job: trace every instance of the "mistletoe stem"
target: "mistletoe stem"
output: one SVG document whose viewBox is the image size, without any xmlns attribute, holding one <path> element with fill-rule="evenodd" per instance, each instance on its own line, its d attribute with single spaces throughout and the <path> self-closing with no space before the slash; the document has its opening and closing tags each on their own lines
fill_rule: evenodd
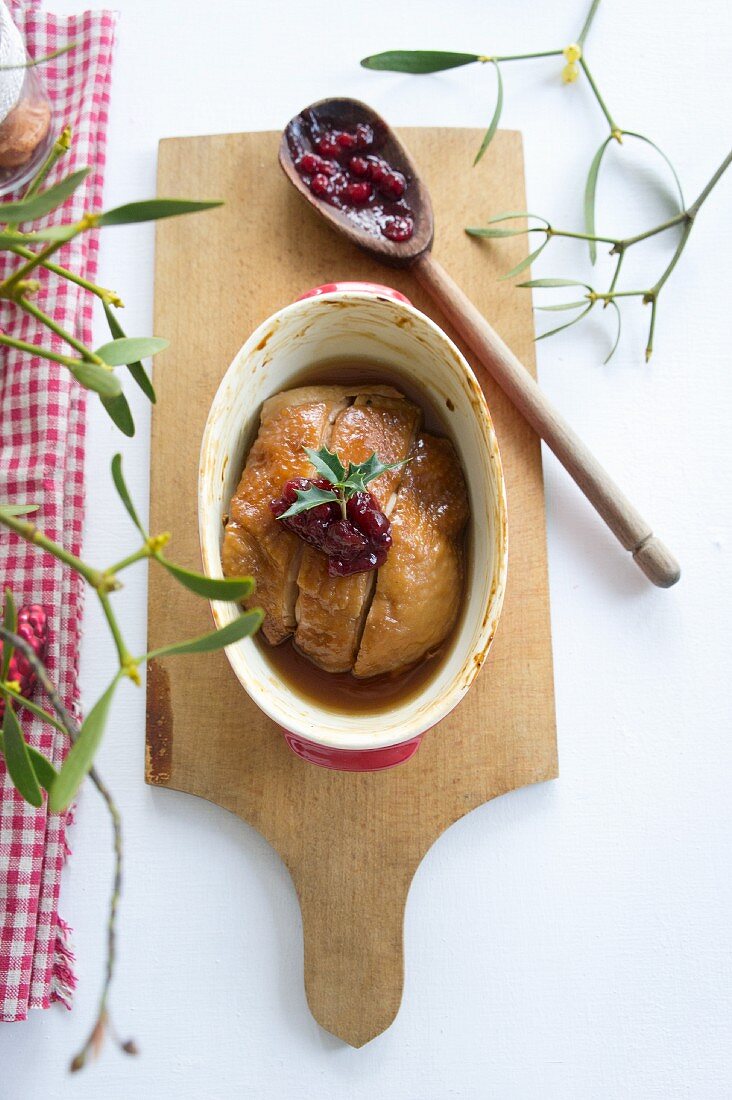
<svg viewBox="0 0 732 1100">
<path fill-rule="evenodd" d="M 580 46 L 583 46 L 586 37 L 594 20 L 597 10 L 599 6 L 600 0 L 593 0 L 584 24 L 577 41 Z"/>
<path fill-rule="evenodd" d="M 591 89 L 609 125 L 611 136 L 615 138 L 619 143 L 622 143 L 622 132 L 616 124 L 605 103 L 594 80 L 584 57 L 580 57 L 579 62 L 586 76 Z"/>
<path fill-rule="evenodd" d="M 96 769 L 92 767 L 89 776 L 105 804 L 111 819 L 113 836 L 114 871 L 107 923 L 107 955 L 104 978 L 96 1020 L 85 1044 L 73 1060 L 70 1068 L 75 1072 L 83 1067 L 90 1052 L 99 1045 L 109 1021 L 108 1002 L 116 958 L 116 925 L 119 901 L 121 895 L 123 868 L 123 844 L 121 816 L 113 796 Z M 26 640 L 0 624 L 0 635 L 6 643 L 23 653 L 31 665 L 41 686 L 48 697 L 58 717 L 60 725 L 72 744 L 77 739 L 80 729 L 63 702 L 43 663 Z M 135 1053 L 134 1043 L 128 1042 L 119 1044 L 126 1053 Z"/>
<path fill-rule="evenodd" d="M 505 62 L 558 56 L 562 56 L 562 49 L 552 50 L 513 55 L 489 56 L 483 56 L 478 59 L 483 63 L 494 62 Z"/>
<path fill-rule="evenodd" d="M 57 275 L 70 281 L 95 295 L 103 302 L 122 308 L 124 304 L 117 293 L 92 282 L 66 268 L 49 261 L 42 264 L 45 269 Z M 17 245 L 9 248 L 11 252 L 26 259 L 32 259 L 38 254 L 23 245 Z"/>
<path fill-rule="evenodd" d="M 73 569 L 86 579 L 91 586 L 98 590 L 108 582 L 100 571 L 88 565 L 79 558 L 49 538 L 32 523 L 9 514 L 0 507 L 0 523 L 28 542 L 45 550 L 58 560 Z"/>
<path fill-rule="evenodd" d="M 111 566 L 105 573 L 107 576 L 113 576 L 118 573 L 141 560 L 147 559 L 153 555 L 149 546 L 146 543 L 142 548 L 129 555 L 125 558 Z"/>
<path fill-rule="evenodd" d="M 20 308 L 34 317 L 77 351 L 85 361 L 99 365 L 103 365 L 103 360 L 72 335 L 65 330 L 52 318 L 25 297 L 21 296 L 15 299 Z"/>
<path fill-rule="evenodd" d="M 66 126 L 54 143 L 45 160 L 29 183 L 27 188 L 23 195 L 24 200 L 37 193 L 41 185 L 55 164 L 70 148 L 71 140 L 71 128 Z M 7 229 L 12 230 L 17 228 L 17 223 L 7 223 Z"/>
<path fill-rule="evenodd" d="M 40 357 L 45 358 L 71 368 L 76 368 L 81 360 L 54 351 L 50 349 L 11 337 L 4 333 L 0 333 L 0 344 L 23 351 L 34 357 Z"/>
</svg>

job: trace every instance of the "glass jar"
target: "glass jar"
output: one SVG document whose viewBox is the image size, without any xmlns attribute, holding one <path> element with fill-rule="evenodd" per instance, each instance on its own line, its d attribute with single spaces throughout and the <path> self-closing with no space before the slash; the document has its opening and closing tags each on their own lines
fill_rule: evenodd
<svg viewBox="0 0 732 1100">
<path fill-rule="evenodd" d="M 29 59 L 22 37 L 11 17 L 4 0 L 0 0 L 0 196 L 21 187 L 31 179 L 46 158 L 53 143 L 52 113 L 50 101 L 34 68 L 24 68 Z"/>
</svg>

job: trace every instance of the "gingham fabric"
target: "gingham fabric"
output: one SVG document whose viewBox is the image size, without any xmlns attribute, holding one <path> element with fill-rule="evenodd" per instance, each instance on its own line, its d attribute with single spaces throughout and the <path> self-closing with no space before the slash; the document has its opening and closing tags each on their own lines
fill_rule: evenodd
<svg viewBox="0 0 732 1100">
<path fill-rule="evenodd" d="M 73 982 L 64 925 L 57 915 L 61 872 L 66 852 L 66 818 L 29 807 L 12 788 L 0 760 L 0 1021 L 23 1020 L 29 1008 L 46 1007 L 56 999 L 69 1005 Z M 75 553 L 80 553 L 84 499 L 85 392 L 61 366 L 2 347 L 0 351 L 0 499 L 40 504 L 34 520 L 53 538 Z M 49 183 L 86 164 L 94 169 L 63 209 L 64 221 L 101 208 L 115 15 L 102 11 L 61 18 L 38 10 L 38 3 L 13 3 L 13 16 L 26 38 L 30 55 L 38 58 L 75 39 L 76 49 L 37 70 L 53 103 L 55 129 L 72 126 L 74 147 L 57 163 Z M 0 534 L 0 584 L 11 587 L 18 605 L 36 601 L 49 609 L 50 643 L 47 666 L 68 708 L 78 713 L 77 662 L 83 593 L 78 577 L 49 557 L 3 530 Z M 37 300 L 39 307 L 88 345 L 92 339 L 92 302 L 90 294 L 55 276 L 45 274 Z M 68 347 L 6 301 L 0 303 L 0 329 L 21 339 L 68 352 Z M 86 233 L 61 249 L 57 261 L 94 281 L 99 245 L 95 233 Z M 25 713 L 21 718 L 28 741 L 60 764 L 65 750 L 64 737 Z M 9 254 L 0 253 L 0 279 L 10 271 Z"/>
</svg>

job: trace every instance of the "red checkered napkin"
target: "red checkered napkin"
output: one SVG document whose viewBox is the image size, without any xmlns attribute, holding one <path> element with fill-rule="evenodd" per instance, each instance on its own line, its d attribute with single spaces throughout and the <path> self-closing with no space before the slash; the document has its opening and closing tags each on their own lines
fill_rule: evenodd
<svg viewBox="0 0 732 1100">
<path fill-rule="evenodd" d="M 59 999 L 69 1006 L 74 983 L 64 925 L 57 913 L 60 878 L 65 855 L 67 818 L 30 807 L 12 789 L 0 759 L 0 1021 L 24 1020 L 29 1008 L 45 1007 Z M 84 502 L 85 392 L 62 367 L 3 347 L 0 351 L 0 499 L 40 504 L 36 522 L 52 537 L 78 555 L 80 551 Z M 37 70 L 53 102 L 55 128 L 72 125 L 73 149 L 57 164 L 50 182 L 86 164 L 95 169 L 64 207 L 64 220 L 79 218 L 83 212 L 100 210 L 115 18 L 110 12 L 91 12 L 63 18 L 38 10 L 37 3 L 11 5 L 32 57 L 40 57 L 75 39 L 77 48 Z M 78 576 L 7 532 L 0 533 L 0 585 L 11 587 L 18 605 L 36 601 L 49 609 L 50 625 L 49 671 L 69 709 L 78 711 L 77 664 L 83 593 Z M 45 276 L 38 298 L 39 306 L 88 345 L 92 338 L 92 296 L 55 276 Z M 8 303 L 0 301 L 0 329 L 24 340 L 68 351 L 67 346 Z M 86 233 L 63 248 L 58 261 L 94 281 L 97 265 L 98 242 L 94 233 Z M 64 737 L 25 713 L 22 725 L 29 741 L 59 764 L 65 752 Z M 0 254 L 0 279 L 8 274 L 7 254 Z"/>
</svg>

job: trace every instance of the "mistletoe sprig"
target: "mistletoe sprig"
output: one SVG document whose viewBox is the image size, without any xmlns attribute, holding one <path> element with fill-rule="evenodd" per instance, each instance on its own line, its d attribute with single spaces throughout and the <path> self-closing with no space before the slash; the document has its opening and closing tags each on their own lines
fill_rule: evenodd
<svg viewBox="0 0 732 1100">
<path fill-rule="evenodd" d="M 468 227 L 465 232 L 474 237 L 493 239 L 531 233 L 544 234 L 544 241 L 502 278 L 507 279 L 518 275 L 537 259 L 552 238 L 561 237 L 587 242 L 592 264 L 596 261 L 598 244 L 610 244 L 610 253 L 618 258 L 611 281 L 603 292 L 575 279 L 536 279 L 518 285 L 533 288 L 584 286 L 587 292 L 580 301 L 540 307 L 547 310 L 580 310 L 570 321 L 541 334 L 540 339 L 553 335 L 583 319 L 600 300 L 605 308 L 612 305 L 617 321 L 616 337 L 606 363 L 617 348 L 620 334 L 621 316 L 618 299 L 639 297 L 643 304 L 651 306 L 649 333 L 645 351 L 646 362 L 652 354 L 659 294 L 675 267 L 686 245 L 698 211 L 732 161 L 732 152 L 727 156 L 693 204 L 686 206 L 678 176 L 669 158 L 651 139 L 637 131 L 619 126 L 604 99 L 588 64 L 585 41 L 599 7 L 599 0 L 593 0 L 577 40 L 564 47 L 528 53 L 492 56 L 480 54 L 439 51 L 389 51 L 364 58 L 360 64 L 369 69 L 414 73 L 433 73 L 471 64 L 492 64 L 497 80 L 496 107 L 473 164 L 478 164 L 486 152 L 497 130 L 504 102 L 501 65 L 508 62 L 563 57 L 565 62 L 561 75 L 564 83 L 573 84 L 583 75 L 610 131 L 595 152 L 586 179 L 584 195 L 584 233 L 558 229 L 546 218 L 524 212 L 503 213 L 492 218 L 482 227 Z M 670 169 L 678 195 L 677 211 L 667 220 L 629 238 L 599 235 L 596 230 L 596 195 L 599 173 L 611 142 L 624 146 L 626 138 L 652 147 Z M 618 282 L 624 257 L 629 248 L 654 236 L 675 229 L 680 230 L 674 250 L 666 267 L 652 285 L 641 289 L 619 289 Z M 499 228 L 495 224 L 517 218 L 528 218 L 543 224 L 522 228 Z"/>
<path fill-rule="evenodd" d="M 324 446 L 317 450 L 304 448 L 311 463 L 322 477 L 330 483 L 333 489 L 325 489 L 312 484 L 305 490 L 299 489 L 295 491 L 297 499 L 287 510 L 277 517 L 281 520 L 307 511 L 324 503 L 337 502 L 341 509 L 343 520 L 347 518 L 346 506 L 348 501 L 355 493 L 365 491 L 368 484 L 389 470 L 399 468 L 410 459 L 388 464 L 383 463 L 374 452 L 365 462 L 359 464 L 349 463 L 345 467 L 337 454 Z"/>
<path fill-rule="evenodd" d="M 219 629 L 182 642 L 175 642 L 140 655 L 132 655 L 123 637 L 110 596 L 123 588 L 120 575 L 139 561 L 154 561 L 193 594 L 209 599 L 239 601 L 253 595 L 253 578 L 209 578 L 170 561 L 163 551 L 169 540 L 169 534 L 150 535 L 141 523 L 123 477 L 121 455 L 112 458 L 112 479 L 122 504 L 143 540 L 139 549 L 103 570 L 89 565 L 46 535 L 23 516 L 33 513 L 35 505 L 0 505 L 0 524 L 80 574 L 96 593 L 116 648 L 118 666 L 109 685 L 79 725 L 66 709 L 45 667 L 28 642 L 17 633 L 17 615 L 12 593 L 6 589 L 3 621 L 0 625 L 0 639 L 3 643 L 0 694 L 5 706 L 0 746 L 11 781 L 23 798 L 33 806 L 41 807 L 45 791 L 50 812 L 63 812 L 71 804 L 87 774 L 106 803 L 112 821 L 115 859 L 114 881 L 107 930 L 107 965 L 97 1016 L 87 1041 L 70 1065 L 74 1071 L 82 1068 L 90 1053 L 96 1053 L 106 1032 L 116 1035 L 111 1024 L 108 1002 L 114 968 L 117 912 L 122 880 L 122 839 L 120 815 L 112 796 L 93 765 L 107 724 L 114 695 L 123 678 L 140 685 L 140 665 L 154 659 L 215 651 L 256 632 L 263 617 L 260 609 L 249 610 Z M 60 768 L 26 742 L 16 710 L 25 709 L 64 734 L 72 745 Z M 14 648 L 22 652 L 31 663 L 52 709 L 19 695 L 18 685 L 6 678 Z M 124 1053 L 136 1053 L 134 1042 L 118 1042 Z"/>
<path fill-rule="evenodd" d="M 113 834 L 114 878 L 107 925 L 107 962 L 97 1015 L 87 1041 L 70 1065 L 72 1070 L 82 1069 L 90 1054 L 97 1054 L 105 1035 L 110 1034 L 126 1054 L 136 1053 L 134 1041 L 120 1041 L 112 1025 L 108 1004 L 116 953 L 116 920 L 121 888 L 123 853 L 121 819 L 115 802 L 94 763 L 120 682 L 126 678 L 139 685 L 141 665 L 148 660 L 214 651 L 256 632 L 263 616 L 258 608 L 245 612 L 219 630 L 138 655 L 132 654 L 121 632 L 112 599 L 123 588 L 121 575 L 138 562 L 153 562 L 196 596 L 237 602 L 252 596 L 254 584 L 252 577 L 216 579 L 191 571 L 170 560 L 164 552 L 169 534 L 150 535 L 141 522 L 123 477 L 120 455 L 112 459 L 112 479 L 118 495 L 142 540 L 136 551 L 103 569 L 92 566 L 46 535 L 30 518 L 39 509 L 31 502 L 0 502 L 0 525 L 83 577 L 97 596 L 115 646 L 117 663 L 111 682 L 80 724 L 67 710 L 42 660 L 19 631 L 13 594 L 6 590 L 1 625 L 0 697 L 4 705 L 0 746 L 10 780 L 24 799 L 34 806 L 41 806 L 45 797 L 50 812 L 62 812 L 69 806 L 87 774 L 102 797 L 110 815 Z M 65 127 L 21 199 L 0 204 L 0 251 L 9 252 L 21 261 L 0 284 L 0 295 L 68 345 L 69 354 L 43 344 L 27 343 L 0 331 L 0 344 L 60 364 L 84 387 L 98 394 L 107 413 L 126 436 L 134 436 L 134 423 L 117 369 L 124 366 L 151 403 L 157 397 L 142 359 L 167 347 L 167 341 L 154 337 L 126 337 L 115 311 L 124 305 L 117 294 L 56 263 L 55 254 L 68 242 L 91 229 L 153 220 L 210 209 L 220 202 L 161 199 L 130 203 L 99 214 L 85 214 L 79 221 L 23 230 L 18 229 L 57 210 L 76 190 L 92 169 L 84 167 L 44 189 L 45 179 L 71 146 L 71 130 Z M 77 285 L 101 300 L 112 338 L 93 351 L 41 310 L 34 300 L 44 279 L 61 278 Z M 26 710 L 65 735 L 72 745 L 60 768 L 26 741 L 19 716 Z M 44 705 L 19 693 L 20 684 L 7 678 L 14 649 L 26 657 L 48 702 Z"/>
</svg>

